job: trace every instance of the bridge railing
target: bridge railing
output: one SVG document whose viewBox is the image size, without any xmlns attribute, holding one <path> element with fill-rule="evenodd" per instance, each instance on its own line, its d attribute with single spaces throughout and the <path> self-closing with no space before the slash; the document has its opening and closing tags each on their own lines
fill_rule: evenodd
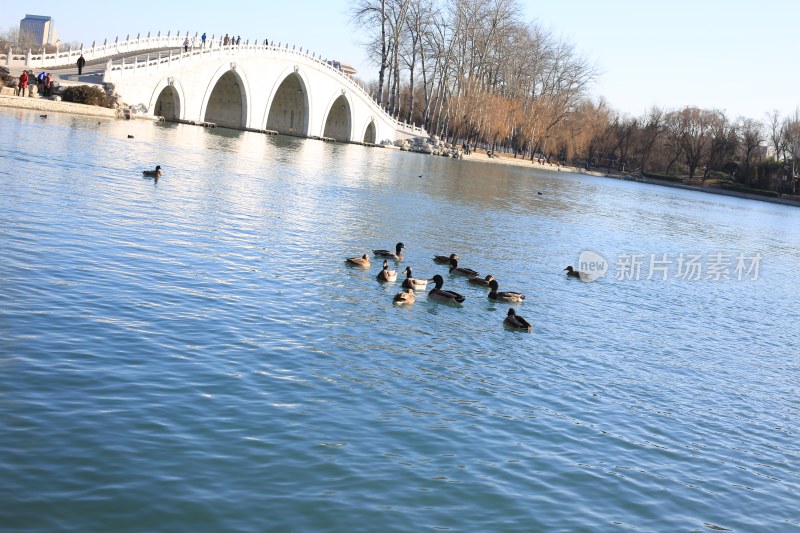
<svg viewBox="0 0 800 533">
<path fill-rule="evenodd" d="M 105 39 L 101 45 L 94 41 L 90 47 L 82 45 L 78 48 L 68 47 L 65 51 L 58 46 L 55 52 L 35 51 L 31 48 L 15 50 L 11 48 L 4 54 L 0 54 L 0 64 L 4 63 L 10 67 L 40 69 L 52 68 L 76 65 L 77 60 L 82 54 L 87 62 L 104 59 L 115 55 L 162 48 L 181 47 L 187 37 L 199 45 L 200 41 L 199 33 L 191 37 L 187 31 L 183 34 L 168 32 L 165 36 L 158 32 L 155 36 L 148 32 L 146 36 L 139 34 L 133 39 L 129 34 L 124 41 L 117 37 L 112 41 Z"/>
<path fill-rule="evenodd" d="M 208 40 L 205 47 L 196 45 L 185 52 L 183 48 L 185 37 L 176 37 L 179 50 L 161 50 L 132 57 L 124 57 L 108 62 L 104 79 L 114 75 L 132 75 L 144 71 L 183 62 L 205 59 L 211 55 L 241 57 L 267 53 L 278 53 L 297 56 L 314 63 L 320 68 L 326 69 L 340 78 L 343 83 L 364 97 L 373 108 L 394 124 L 397 129 L 408 135 L 414 136 L 427 137 L 427 132 L 421 127 L 400 121 L 376 104 L 374 96 L 362 85 L 329 63 L 326 59 L 293 46 L 290 49 L 288 43 L 284 46 L 273 44 L 252 44 L 248 42 L 236 45 L 225 45 L 213 37 Z"/>
</svg>

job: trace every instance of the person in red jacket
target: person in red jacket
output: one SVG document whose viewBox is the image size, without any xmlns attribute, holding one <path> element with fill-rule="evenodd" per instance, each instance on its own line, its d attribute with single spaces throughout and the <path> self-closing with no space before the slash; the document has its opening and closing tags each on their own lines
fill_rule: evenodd
<svg viewBox="0 0 800 533">
<path fill-rule="evenodd" d="M 18 92 L 17 96 L 25 96 L 26 91 L 29 79 L 26 71 L 23 71 L 19 78 Z"/>
</svg>

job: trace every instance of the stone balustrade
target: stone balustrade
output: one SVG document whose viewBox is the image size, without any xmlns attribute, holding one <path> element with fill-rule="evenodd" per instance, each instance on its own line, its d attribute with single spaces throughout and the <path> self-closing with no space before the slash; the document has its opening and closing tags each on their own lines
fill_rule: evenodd
<svg viewBox="0 0 800 533">
<path fill-rule="evenodd" d="M 166 36 L 158 32 L 155 36 L 148 32 L 146 36 L 139 34 L 133 39 L 129 34 L 123 41 L 117 37 L 112 41 L 105 39 L 101 45 L 94 41 L 90 47 L 82 46 L 77 49 L 70 47 L 65 50 L 57 48 L 56 52 L 49 53 L 35 52 L 31 49 L 19 50 L 10 49 L 0 55 L 0 63 L 10 67 L 40 69 L 54 68 L 75 65 L 79 56 L 83 54 L 85 60 L 89 62 L 117 55 L 161 48 L 173 48 L 181 47 L 187 36 L 200 44 L 200 35 L 196 33 L 191 37 L 187 31 L 183 34 L 167 32 Z"/>
</svg>

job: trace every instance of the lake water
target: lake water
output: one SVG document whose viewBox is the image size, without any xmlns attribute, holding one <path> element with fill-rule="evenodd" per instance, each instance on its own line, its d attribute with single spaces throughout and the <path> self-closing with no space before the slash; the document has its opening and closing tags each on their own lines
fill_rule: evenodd
<svg viewBox="0 0 800 533">
<path fill-rule="evenodd" d="M 799 210 L 792 207 L 583 175 L 463 161 L 318 141 L 139 121 L 111 121 L 0 108 L 0 529 L 7 531 L 347 531 L 797 531 L 800 527 L 800 455 Z M 343 259 L 405 242 L 405 258 L 391 268 L 413 267 L 416 278 L 443 274 L 446 287 L 467 296 L 461 308 L 431 302 L 422 291 L 411 308 L 392 305 L 400 284 L 379 284 L 377 259 L 368 270 L 346 267 Z M 459 253 L 462 265 L 496 277 L 502 290 L 524 291 L 528 298 L 514 309 L 533 324 L 532 334 L 508 330 L 502 324 L 509 307 L 432 262 L 433 254 Z M 606 261 L 607 275 L 591 283 L 565 277 L 564 268 L 589 251 Z M 143 179 L 142 169 L 163 166 L 161 180 Z"/>
</svg>

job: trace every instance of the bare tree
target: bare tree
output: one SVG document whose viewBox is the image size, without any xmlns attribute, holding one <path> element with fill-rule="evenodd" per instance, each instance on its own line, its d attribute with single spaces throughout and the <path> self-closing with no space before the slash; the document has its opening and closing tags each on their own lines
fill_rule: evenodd
<svg viewBox="0 0 800 533">
<path fill-rule="evenodd" d="M 800 154 L 800 110 L 796 110 L 793 116 L 785 118 L 785 129 L 787 149 L 786 154 L 788 158 L 791 158 L 794 164 Z"/>
<path fill-rule="evenodd" d="M 414 120 L 415 104 L 414 100 L 415 94 L 415 71 L 418 60 L 422 63 L 423 75 L 423 86 L 426 82 L 425 75 L 425 53 L 422 43 L 431 22 L 432 7 L 429 0 L 410 0 L 406 25 L 409 37 L 403 55 L 404 62 L 409 71 L 408 105 L 407 114 L 409 123 Z"/>
<path fill-rule="evenodd" d="M 678 111 L 672 111 L 666 114 L 665 127 L 665 133 L 663 146 L 661 147 L 666 161 L 666 165 L 661 164 L 665 174 L 669 175 L 677 161 L 684 153 L 682 139 L 683 131 L 681 115 Z"/>
<path fill-rule="evenodd" d="M 387 22 L 386 5 L 388 0 L 359 0 L 352 5 L 350 12 L 351 21 L 368 31 L 373 30 L 377 27 L 377 34 L 364 43 L 368 52 L 373 52 L 377 47 L 379 60 L 378 59 L 379 70 L 378 83 L 376 99 L 380 106 L 383 100 L 383 88 L 386 69 L 389 65 L 389 44 L 387 40 Z"/>
<path fill-rule="evenodd" d="M 389 95 L 388 110 L 391 114 L 396 116 L 399 112 L 400 103 L 399 98 L 401 79 L 400 51 L 408 37 L 406 23 L 411 0 L 392 0 L 387 3 L 387 17 L 390 40 L 389 69 L 390 73 L 389 80 Z"/>
<path fill-rule="evenodd" d="M 751 118 L 739 117 L 737 126 L 739 145 L 739 150 L 742 155 L 744 169 L 739 173 L 739 180 L 748 186 L 753 186 L 754 170 L 760 156 L 760 147 L 764 139 L 764 127 L 762 123 Z"/>
<path fill-rule="evenodd" d="M 358 0 L 351 12 L 352 21 L 365 30 L 370 57 L 379 65 L 376 100 L 391 113 L 412 120 L 417 116 L 417 94 L 423 101 L 420 117 L 430 133 L 508 146 L 532 148 L 544 139 L 567 139 L 571 150 L 577 149 L 571 138 L 580 128 L 580 122 L 568 118 L 584 101 L 588 88 L 597 75 L 596 69 L 575 52 L 571 44 L 550 34 L 535 24 L 526 25 L 519 22 L 521 10 L 518 0 Z M 417 91 L 418 71 L 422 79 L 422 91 Z"/>
<path fill-rule="evenodd" d="M 703 180 L 707 179 L 712 170 L 722 170 L 726 163 L 732 158 L 737 142 L 734 124 L 730 123 L 723 111 L 714 111 L 709 117 L 709 132 L 710 138 L 708 146 L 708 151 L 703 176 Z"/>
<path fill-rule="evenodd" d="M 781 118 L 781 114 L 777 109 L 767 113 L 767 122 L 766 124 L 769 142 L 775 153 L 775 157 L 777 161 L 785 160 L 788 147 L 788 131 L 787 133 L 788 120 Z"/>
<path fill-rule="evenodd" d="M 21 46 L 20 39 L 19 26 L 10 26 L 7 30 L 0 35 L 0 47 L 6 49 L 9 47 L 16 47 Z"/>
<path fill-rule="evenodd" d="M 673 115 L 673 127 L 672 134 L 685 159 L 690 179 L 694 178 L 697 168 L 706 161 L 710 150 L 711 138 L 710 132 L 713 125 L 713 121 L 716 117 L 716 113 L 693 107 L 685 107 Z"/>
<path fill-rule="evenodd" d="M 664 111 L 654 105 L 649 111 L 646 117 L 642 118 L 641 122 L 643 126 L 638 132 L 636 139 L 640 162 L 640 167 L 642 174 L 647 170 L 651 155 L 656 145 L 663 135 L 665 130 Z"/>
<path fill-rule="evenodd" d="M 628 153 L 634 138 L 635 133 L 639 128 L 638 120 L 630 116 L 617 115 L 610 126 L 610 132 L 613 142 L 610 155 L 616 160 L 617 166 L 617 170 L 624 171 L 624 167 L 628 160 Z"/>
</svg>

